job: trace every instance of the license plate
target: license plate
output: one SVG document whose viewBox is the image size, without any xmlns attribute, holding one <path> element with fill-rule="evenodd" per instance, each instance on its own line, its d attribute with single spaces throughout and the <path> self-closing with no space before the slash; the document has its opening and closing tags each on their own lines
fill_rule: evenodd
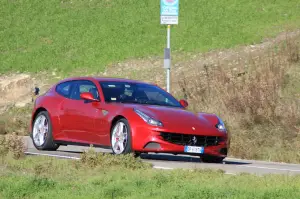
<svg viewBox="0 0 300 199">
<path fill-rule="evenodd" d="M 184 152 L 189 153 L 196 153 L 203 154 L 204 152 L 204 147 L 189 146 L 185 146 L 184 148 Z"/>
</svg>

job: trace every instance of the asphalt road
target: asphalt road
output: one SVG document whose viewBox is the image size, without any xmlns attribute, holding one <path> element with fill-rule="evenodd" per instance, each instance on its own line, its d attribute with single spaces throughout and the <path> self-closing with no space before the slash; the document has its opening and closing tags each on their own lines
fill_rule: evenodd
<svg viewBox="0 0 300 199">
<path fill-rule="evenodd" d="M 213 169 L 220 169 L 224 170 L 226 174 L 230 174 L 234 175 L 240 173 L 248 173 L 260 175 L 269 174 L 286 174 L 293 175 L 300 174 L 300 164 L 291 164 L 270 162 L 249 160 L 245 160 L 230 158 L 226 158 L 222 164 L 206 163 L 201 162 L 199 158 L 194 156 L 182 155 L 158 154 L 142 154 L 141 157 L 144 161 L 152 163 L 156 169 L 174 169 L 178 168 L 187 169 L 195 169 L 197 168 L 202 169 L 206 168 Z M 79 159 L 81 153 L 85 150 L 89 147 L 73 146 L 62 146 L 56 151 L 39 151 L 35 149 L 30 138 L 28 137 L 24 137 L 24 141 L 27 147 L 26 155 L 42 155 L 55 157 L 60 158 Z M 106 149 L 96 148 L 95 150 L 99 152 L 105 152 L 109 153 L 112 151 Z"/>
</svg>

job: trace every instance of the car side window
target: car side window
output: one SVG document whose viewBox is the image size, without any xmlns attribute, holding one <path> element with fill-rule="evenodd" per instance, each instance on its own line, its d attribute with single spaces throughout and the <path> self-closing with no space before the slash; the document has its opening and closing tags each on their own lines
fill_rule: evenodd
<svg viewBox="0 0 300 199">
<path fill-rule="evenodd" d="M 77 81 L 76 84 L 73 89 L 71 95 L 71 99 L 77 100 L 81 100 L 80 95 L 81 93 L 86 92 L 91 92 L 95 99 L 101 100 L 100 99 L 98 90 L 96 86 L 93 82 L 89 81 L 81 80 L 83 81 Z"/>
<path fill-rule="evenodd" d="M 58 84 L 56 87 L 56 92 L 60 95 L 65 97 L 69 97 L 71 90 L 71 86 L 72 82 L 65 82 Z"/>
</svg>

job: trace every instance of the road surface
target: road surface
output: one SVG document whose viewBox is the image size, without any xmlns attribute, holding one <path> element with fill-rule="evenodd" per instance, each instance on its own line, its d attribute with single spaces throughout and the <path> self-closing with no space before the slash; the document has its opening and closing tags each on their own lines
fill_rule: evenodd
<svg viewBox="0 0 300 199">
<path fill-rule="evenodd" d="M 230 158 L 226 158 L 222 164 L 206 163 L 201 162 L 199 158 L 194 156 L 182 155 L 158 154 L 142 154 L 141 157 L 144 161 L 149 162 L 153 164 L 154 168 L 161 169 L 174 169 L 178 168 L 187 169 L 197 169 L 195 168 L 204 169 L 220 169 L 224 170 L 226 174 L 230 174 L 234 175 L 240 173 L 248 173 L 260 175 L 269 174 L 287 174 L 291 175 L 300 174 L 300 164 L 291 164 L 270 162 L 250 160 L 245 160 Z M 27 147 L 26 155 L 43 155 L 55 157 L 59 158 L 80 159 L 80 154 L 85 150 L 89 147 L 73 146 L 62 146 L 56 151 L 39 151 L 35 149 L 30 138 L 25 135 L 24 140 Z M 111 153 L 111 150 L 98 148 L 94 149 L 98 152 L 104 152 Z"/>
</svg>

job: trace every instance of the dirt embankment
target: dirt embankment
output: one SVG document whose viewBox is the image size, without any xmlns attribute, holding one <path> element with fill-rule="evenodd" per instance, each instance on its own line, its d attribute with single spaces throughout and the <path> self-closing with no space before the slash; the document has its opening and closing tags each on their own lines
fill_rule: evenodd
<svg viewBox="0 0 300 199">
<path fill-rule="evenodd" d="M 11 106 L 24 107 L 25 105 L 31 101 L 31 94 L 33 90 L 35 82 L 33 78 L 30 75 L 26 74 L 12 74 L 14 75 L 10 75 L 0 76 L 0 113 L 4 112 L 7 108 Z"/>
</svg>

